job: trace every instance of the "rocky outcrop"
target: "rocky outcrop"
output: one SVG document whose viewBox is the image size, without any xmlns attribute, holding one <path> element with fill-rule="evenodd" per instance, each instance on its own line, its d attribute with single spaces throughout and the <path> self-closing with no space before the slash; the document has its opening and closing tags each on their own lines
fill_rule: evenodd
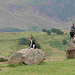
<svg viewBox="0 0 75 75">
<path fill-rule="evenodd" d="M 45 58 L 45 56 L 42 50 L 40 49 L 23 49 L 21 50 L 16 52 L 11 55 L 8 62 L 10 64 L 16 64 L 23 63 L 29 65 L 34 64 L 38 64 L 44 60 Z"/>
</svg>

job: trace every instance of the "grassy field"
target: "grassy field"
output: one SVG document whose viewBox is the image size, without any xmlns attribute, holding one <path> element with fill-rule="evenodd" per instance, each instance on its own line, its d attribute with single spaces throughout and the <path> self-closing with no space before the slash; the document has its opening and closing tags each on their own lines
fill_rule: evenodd
<svg viewBox="0 0 75 75">
<path fill-rule="evenodd" d="M 54 34 L 50 35 L 47 35 L 47 33 L 39 32 L 16 32 L 18 33 L 12 32 L 14 33 L 0 33 L 0 55 L 9 56 L 11 52 L 12 53 L 16 51 L 21 49 L 26 48 L 29 46 L 27 45 L 18 45 L 19 41 L 20 38 L 24 38 L 28 39 L 32 34 L 33 36 L 41 46 L 42 48 L 45 52 L 47 56 L 51 56 L 52 52 L 55 53 L 52 51 L 57 51 L 55 52 L 60 51 L 65 51 L 68 46 L 69 45 L 64 45 L 62 44 L 62 40 L 65 39 L 69 42 L 70 40 L 70 36 L 68 35 L 58 35 Z"/>
<path fill-rule="evenodd" d="M 20 38 L 24 38 L 28 39 L 32 34 L 33 36 L 38 42 L 41 46 L 46 56 L 46 60 L 42 63 L 38 65 L 31 65 L 29 66 L 21 64 L 19 65 L 15 65 L 9 66 L 6 61 L 4 64 L 2 61 L 0 64 L 0 74 L 5 75 L 14 75 L 12 74 L 17 75 L 75 75 L 75 66 L 74 68 L 75 64 L 75 60 L 74 59 L 70 59 L 68 60 L 67 61 L 65 52 L 68 47 L 69 41 L 70 43 L 70 38 L 69 33 L 66 32 L 64 35 L 57 35 L 52 33 L 51 35 L 47 35 L 47 33 L 39 32 L 16 32 L 18 33 L 12 32 L 14 33 L 0 33 L 0 55 L 3 56 L 9 57 L 12 53 L 21 49 L 23 49 L 29 47 L 28 45 L 18 45 L 19 41 Z M 62 42 L 63 39 L 66 39 L 68 43 L 67 45 L 63 45 Z"/>
<path fill-rule="evenodd" d="M 75 75 L 75 60 L 71 59 L 71 60 L 58 61 L 44 62 L 38 65 L 29 65 L 31 66 L 23 65 L 14 65 L 10 66 L 6 64 L 0 64 L 1 72 L 0 70 L 0 75 Z"/>
</svg>

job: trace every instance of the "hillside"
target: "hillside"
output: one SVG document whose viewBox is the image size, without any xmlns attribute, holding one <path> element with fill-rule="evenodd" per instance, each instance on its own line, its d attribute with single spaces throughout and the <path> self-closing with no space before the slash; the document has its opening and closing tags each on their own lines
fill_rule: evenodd
<svg viewBox="0 0 75 75">
<path fill-rule="evenodd" d="M 13 27 L 14 27 L 26 30 L 34 30 L 38 31 L 42 29 L 43 28 L 48 28 L 48 29 L 56 27 L 55 28 L 65 29 L 70 28 L 70 25 L 73 17 L 74 17 L 73 10 L 74 7 L 72 8 L 70 0 L 69 1 L 67 0 L 65 3 L 65 0 L 63 1 L 56 0 L 58 1 L 52 0 L 50 3 L 50 0 L 49 1 L 47 0 L 48 1 L 42 0 L 37 1 L 35 0 L 20 0 L 22 1 L 15 0 L 10 0 L 4 1 L 6 0 L 0 0 L 0 28 Z M 68 12 L 70 11 L 71 8 L 72 10 L 72 12 Z M 61 4 L 65 6 L 64 7 L 62 6 L 61 5 Z M 69 6 L 68 10 L 66 7 L 68 7 Z M 68 20 L 69 17 L 71 20 Z M 68 2 L 69 4 L 66 3 Z M 51 9 L 51 14 L 50 12 Z M 66 22 L 71 22 L 69 23 Z"/>
<path fill-rule="evenodd" d="M 0 6 L 0 28 L 11 27 L 18 27 L 22 29 L 29 30 L 34 30 L 36 27 L 36 30 L 40 30 L 44 27 L 48 28 L 49 26 L 50 28 L 55 26 L 55 25 L 59 26 L 61 24 L 54 22 L 56 21 L 50 20 L 48 20 L 39 15 L 33 13 L 33 12 L 30 7 L 32 6 L 26 4 L 25 2 L 27 1 L 22 2 L 16 1 L 14 1 L 10 0 L 12 1 L 7 0 L 6 2 L 3 0 L 4 1 L 0 1 L 1 5 Z M 20 6 L 25 3 L 26 5 Z M 14 3 L 18 2 L 17 3 L 17 4 Z"/>
<path fill-rule="evenodd" d="M 0 33 L 3 32 L 20 32 L 25 31 L 25 30 L 17 28 L 10 27 L 8 28 L 2 28 L 0 29 Z"/>
<path fill-rule="evenodd" d="M 15 32 L 17 33 L 13 32 L 9 32 L 7 33 L 0 33 L 0 55 L 9 56 L 11 53 L 24 48 L 28 47 L 28 45 L 19 45 L 19 39 L 24 38 L 28 39 L 32 34 L 33 36 L 41 46 L 41 47 L 45 52 L 47 57 L 50 56 L 54 57 L 57 56 L 64 56 L 64 54 L 66 50 L 66 49 L 68 46 L 69 45 L 64 45 L 62 44 L 62 40 L 64 40 L 64 39 L 68 41 L 69 44 L 70 38 L 69 34 L 65 35 L 66 34 L 62 35 L 59 35 L 55 34 L 47 35 L 47 33 L 39 32 Z"/>
<path fill-rule="evenodd" d="M 19 44 L 19 39 L 24 38 L 28 39 L 31 35 L 32 34 L 33 36 L 41 46 L 43 51 L 44 51 L 46 56 L 46 60 L 42 63 L 41 63 L 38 65 L 31 65 L 29 66 L 21 64 L 17 65 L 10 65 L 6 62 L 0 62 L 0 74 L 5 75 L 14 75 L 12 74 L 17 75 L 15 74 L 20 75 L 56 75 L 54 74 L 59 75 L 74 75 L 75 73 L 75 66 L 74 68 L 75 63 L 75 59 L 71 59 L 67 60 L 66 58 L 65 51 L 67 48 L 70 41 L 70 38 L 68 30 L 67 32 L 66 30 L 64 35 L 60 35 L 54 34 L 52 33 L 51 35 L 47 35 L 47 33 L 41 32 L 16 32 L 16 33 L 14 32 L 0 33 L 0 56 L 2 55 L 8 57 L 14 52 L 19 50 L 22 49 L 29 47 L 28 45 L 19 45 L 18 42 Z M 65 39 L 69 42 L 68 43 L 67 45 L 63 45 L 62 42 L 63 39 Z"/>
<path fill-rule="evenodd" d="M 42 0 L 36 1 L 38 0 L 32 0 L 32 4 L 33 4 L 34 11 L 37 11 L 38 9 L 39 12 L 44 14 L 57 21 L 63 23 L 61 22 L 66 22 L 70 21 L 74 18 L 75 14 L 75 9 L 74 11 L 75 5 L 74 6 L 75 2 L 74 0 L 70 1 L 72 0 L 65 0 L 67 1 L 63 0 L 59 1 L 61 0 L 48 0 L 44 1 L 46 0 Z"/>
</svg>

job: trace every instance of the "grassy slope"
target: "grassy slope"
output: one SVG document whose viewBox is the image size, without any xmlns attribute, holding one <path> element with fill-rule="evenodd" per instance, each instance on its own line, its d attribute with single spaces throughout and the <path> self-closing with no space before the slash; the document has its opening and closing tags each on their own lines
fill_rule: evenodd
<svg viewBox="0 0 75 75">
<path fill-rule="evenodd" d="M 32 34 L 34 38 L 38 41 L 38 44 L 39 42 L 41 46 L 44 51 L 45 51 L 48 57 L 49 54 L 49 57 L 52 52 L 55 53 L 53 51 L 57 52 L 57 51 L 61 52 L 59 51 L 65 51 L 67 47 L 67 44 L 66 46 L 62 45 L 62 40 L 65 39 L 69 41 L 69 35 L 65 35 L 61 36 L 61 35 L 52 34 L 51 36 L 47 35 L 47 33 L 39 32 L 18 32 L 20 33 L 16 32 L 18 33 L 1 33 L 0 36 L 0 53 L 2 53 L 2 55 L 9 56 L 7 55 L 11 52 L 15 52 L 13 51 L 19 50 L 23 48 L 28 47 L 27 45 L 23 45 L 19 46 L 18 43 L 18 39 L 21 38 L 27 38 L 28 39 L 31 35 Z M 52 43 L 53 41 L 60 41 L 60 45 L 57 47 L 59 48 L 56 48 L 56 44 L 54 43 L 55 44 Z M 56 43 L 59 44 L 58 42 Z M 61 49 L 60 47 L 61 45 Z M 51 44 L 51 47 L 50 45 Z"/>
<path fill-rule="evenodd" d="M 60 35 L 53 34 L 50 36 L 45 33 L 41 32 L 19 32 L 15 33 L 0 33 L 0 55 L 3 55 L 8 57 L 9 55 L 10 57 L 10 54 L 18 50 L 28 47 L 27 45 L 19 46 L 18 43 L 18 39 L 21 38 L 25 38 L 23 37 L 28 38 L 29 38 L 31 34 L 35 37 L 38 42 L 38 44 L 39 42 L 46 55 L 46 58 L 45 63 L 40 64 L 42 65 L 30 66 L 24 66 L 26 65 L 17 66 L 9 67 L 8 64 L 1 64 L 0 62 L 0 66 L 1 70 L 0 74 L 5 75 L 18 75 L 16 74 L 21 75 L 21 74 L 24 75 L 53 75 L 57 74 L 55 75 L 61 75 L 59 74 L 64 75 L 73 75 L 73 72 L 75 75 L 74 69 L 75 69 L 74 67 L 75 63 L 74 65 L 75 60 L 67 60 L 65 59 L 66 55 L 65 54 L 65 50 L 67 49 L 68 45 L 65 46 L 61 44 L 58 46 L 58 48 L 53 48 L 57 46 L 56 45 L 55 43 L 53 47 L 53 45 L 51 46 L 50 47 L 51 42 L 49 41 L 60 41 L 60 43 L 62 43 L 62 40 L 65 39 L 69 42 L 69 37 L 70 39 L 69 35 L 64 35 L 60 36 Z M 58 61 L 53 61 L 56 60 Z M 60 47 L 61 45 L 61 49 Z"/>
<path fill-rule="evenodd" d="M 1 75 L 14 75 L 12 74 L 17 75 L 75 75 L 75 60 L 71 59 L 72 60 L 57 61 L 46 62 L 39 65 L 29 65 L 31 66 L 24 65 L 20 65 L 16 66 L 18 65 L 15 66 L 15 65 L 11 67 L 10 67 L 7 65 L 2 65 L 1 63 L 0 67 L 2 70 L 0 72 Z"/>
</svg>

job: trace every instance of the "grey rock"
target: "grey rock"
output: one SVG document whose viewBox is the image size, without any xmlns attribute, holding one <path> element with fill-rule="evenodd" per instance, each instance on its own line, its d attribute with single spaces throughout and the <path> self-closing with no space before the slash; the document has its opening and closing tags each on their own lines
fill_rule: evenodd
<svg viewBox="0 0 75 75">
<path fill-rule="evenodd" d="M 11 64 L 16 64 L 23 63 L 29 65 L 34 64 L 38 64 L 44 60 L 45 58 L 44 52 L 40 49 L 30 49 L 26 48 L 28 49 L 23 49 L 12 54 L 9 59 L 8 63 Z"/>
<path fill-rule="evenodd" d="M 66 51 L 66 57 L 69 58 L 75 58 L 75 43 L 73 42 L 72 41 L 69 45 L 68 49 Z"/>
</svg>

